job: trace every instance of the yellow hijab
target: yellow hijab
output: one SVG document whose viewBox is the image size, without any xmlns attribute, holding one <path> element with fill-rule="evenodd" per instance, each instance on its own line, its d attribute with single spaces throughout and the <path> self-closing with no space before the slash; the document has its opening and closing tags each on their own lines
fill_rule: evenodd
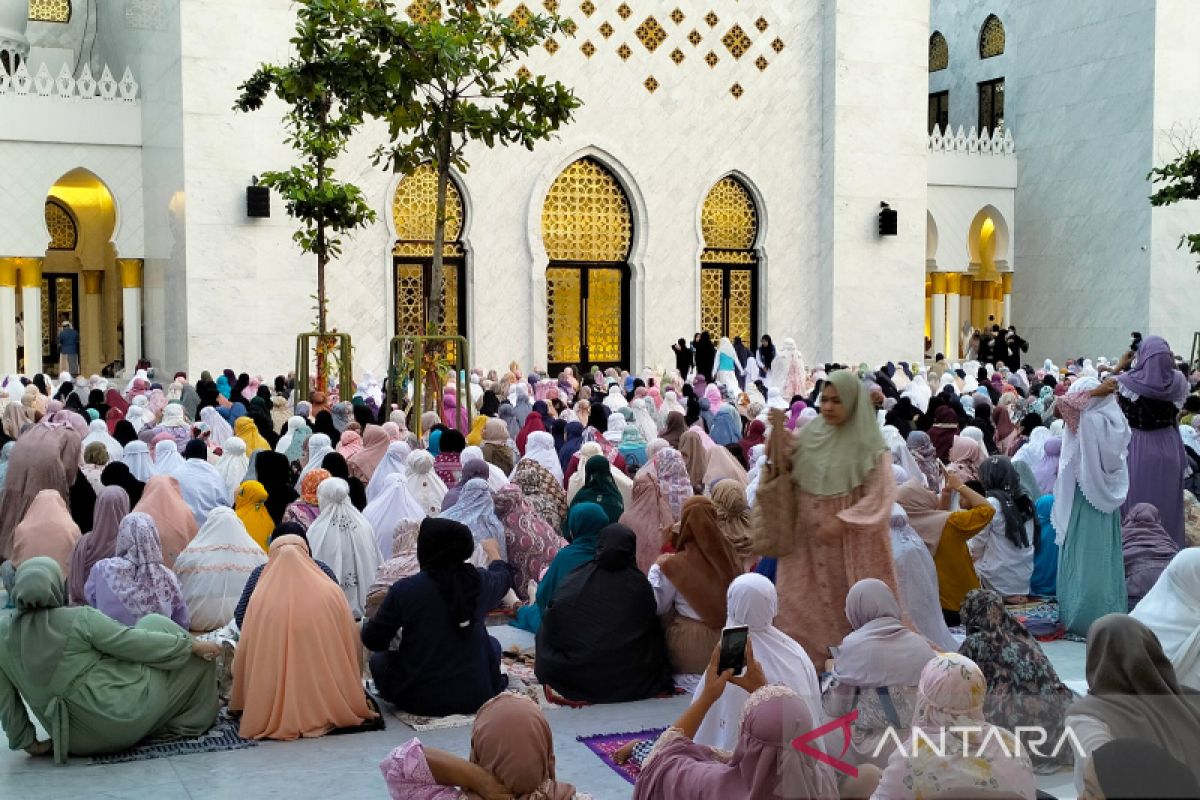
<svg viewBox="0 0 1200 800">
<path fill-rule="evenodd" d="M 262 483 L 255 481 L 248 481 L 241 484 L 236 494 L 234 508 L 237 515 L 244 525 L 250 536 L 267 552 L 269 538 L 274 529 L 274 523 L 265 506 L 268 494 Z"/>
<path fill-rule="evenodd" d="M 490 418 L 484 415 L 480 415 L 474 419 L 471 430 L 466 438 L 468 446 L 481 446 L 483 439 L 483 434 L 485 425 Z"/>
<path fill-rule="evenodd" d="M 254 452 L 261 450 L 271 450 L 270 445 L 260 434 L 253 420 L 247 416 L 236 419 L 234 430 L 234 435 L 245 442 L 247 456 L 252 456 Z"/>
</svg>

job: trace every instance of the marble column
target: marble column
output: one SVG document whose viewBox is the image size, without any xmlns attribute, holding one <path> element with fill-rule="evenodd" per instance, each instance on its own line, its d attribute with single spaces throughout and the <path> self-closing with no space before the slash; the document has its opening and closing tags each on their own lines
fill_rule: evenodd
<svg viewBox="0 0 1200 800">
<path fill-rule="evenodd" d="M 933 272 L 931 276 L 932 310 L 931 317 L 931 340 L 934 353 L 943 352 L 943 347 L 945 343 L 946 323 L 946 277 L 945 273 Z"/>
<path fill-rule="evenodd" d="M 959 297 L 958 295 L 960 327 L 963 322 L 969 322 L 975 327 L 972 315 L 972 302 L 973 280 L 970 274 L 959 274 Z"/>
<path fill-rule="evenodd" d="M 119 259 L 118 263 L 121 272 L 123 317 L 123 348 L 124 374 L 131 377 L 134 373 L 142 351 L 142 307 L 143 263 L 141 259 Z"/>
<path fill-rule="evenodd" d="M 104 352 L 101 321 L 102 313 L 102 285 L 103 271 L 86 270 L 82 273 L 84 293 L 80 324 L 81 345 L 80 350 L 80 371 L 83 376 L 99 372 L 104 360 Z"/>
<path fill-rule="evenodd" d="M 24 345 L 16 340 L 16 301 L 17 267 L 15 259 L 0 259 L 0 379 L 18 372 L 17 361 L 17 348 Z"/>
<path fill-rule="evenodd" d="M 951 362 L 962 357 L 961 348 L 961 332 L 959 292 L 960 288 L 960 275 L 952 273 L 946 276 L 946 289 L 947 293 L 946 312 L 946 329 L 944 353 Z"/>
<path fill-rule="evenodd" d="M 42 306 L 42 264 L 40 259 L 28 258 L 21 261 L 20 280 L 23 314 L 24 338 L 25 373 L 31 375 L 43 371 Z"/>
</svg>

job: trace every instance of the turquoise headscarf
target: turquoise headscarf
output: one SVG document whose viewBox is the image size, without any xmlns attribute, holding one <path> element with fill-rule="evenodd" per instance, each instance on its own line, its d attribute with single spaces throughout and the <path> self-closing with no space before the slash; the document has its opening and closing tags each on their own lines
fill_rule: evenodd
<svg viewBox="0 0 1200 800">
<path fill-rule="evenodd" d="M 577 568 L 592 561 L 595 557 L 600 532 L 610 524 L 605 510 L 597 503 L 583 502 L 572 506 L 567 518 L 566 525 L 571 543 L 557 553 L 537 589 L 535 604 L 519 608 L 514 625 L 535 634 L 540 627 L 542 614 L 549 605 L 560 581 Z"/>
</svg>

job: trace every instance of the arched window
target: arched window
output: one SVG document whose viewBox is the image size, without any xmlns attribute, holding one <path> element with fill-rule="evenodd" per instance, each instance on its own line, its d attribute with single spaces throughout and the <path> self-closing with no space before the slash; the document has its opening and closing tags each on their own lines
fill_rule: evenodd
<svg viewBox="0 0 1200 800">
<path fill-rule="evenodd" d="M 754 248 L 758 240 L 759 218 L 757 206 L 744 184 L 734 177 L 725 177 L 709 191 L 702 208 L 701 223 L 705 246 L 701 259 L 700 292 L 700 330 L 706 330 L 715 338 L 722 336 L 741 337 L 746 346 L 753 347 L 757 337 L 758 259 Z"/>
<path fill-rule="evenodd" d="M 552 184 L 543 205 L 542 234 L 549 261 L 546 272 L 549 370 L 554 371 L 568 365 L 629 366 L 629 255 L 634 233 L 630 202 L 616 178 L 595 159 L 582 158 L 569 165 Z"/>
<path fill-rule="evenodd" d="M 1004 54 L 1005 50 L 1005 31 L 1002 21 L 993 13 L 986 18 L 981 29 L 979 43 L 980 58 L 985 59 Z"/>
<path fill-rule="evenodd" d="M 945 38 L 939 31 L 935 31 L 929 38 L 928 53 L 928 71 L 931 73 L 943 70 L 948 67 L 948 44 Z"/>
<path fill-rule="evenodd" d="M 437 174 L 431 164 L 426 163 L 399 182 L 393 197 L 391 210 L 397 238 L 393 250 L 396 335 L 423 335 L 427 333 L 425 314 L 425 287 L 432 273 L 437 192 Z M 461 238 L 465 215 L 461 191 L 452 178 L 447 189 L 446 223 L 443 248 L 442 325 L 441 334 L 466 336 L 465 261 Z"/>
<path fill-rule="evenodd" d="M 70 23 L 72 9 L 70 0 L 30 0 L 29 5 L 28 20 L 33 21 L 59 23 Z"/>
<path fill-rule="evenodd" d="M 45 223 L 50 236 L 49 250 L 75 250 L 77 245 L 77 227 L 74 218 L 68 210 L 56 201 L 51 200 L 45 203 Z"/>
</svg>

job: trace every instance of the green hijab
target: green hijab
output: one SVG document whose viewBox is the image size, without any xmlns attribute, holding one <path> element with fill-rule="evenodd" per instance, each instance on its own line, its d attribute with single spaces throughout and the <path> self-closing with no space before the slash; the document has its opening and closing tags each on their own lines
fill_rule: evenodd
<svg viewBox="0 0 1200 800">
<path fill-rule="evenodd" d="M 75 620 L 69 609 L 62 609 L 66 602 L 65 581 L 59 564 L 50 557 L 35 557 L 24 561 L 17 570 L 11 598 L 16 611 L 11 620 L 7 645 L 14 654 L 16 663 L 22 665 L 29 676 L 43 676 L 46 681 L 52 676 L 65 648 L 66 642 Z"/>
<path fill-rule="evenodd" d="M 585 483 L 573 499 L 572 506 L 582 503 L 594 503 L 600 506 L 608 516 L 608 523 L 617 523 L 624 511 L 622 496 L 612 476 L 609 462 L 604 455 L 594 455 L 587 460 L 585 467 Z M 569 531 L 569 518 L 567 525 Z"/>
<path fill-rule="evenodd" d="M 864 483 L 871 470 L 875 468 L 879 457 L 887 448 L 876 420 L 876 414 L 866 389 L 855 373 L 848 370 L 838 370 L 829 375 L 828 383 L 833 385 L 847 410 L 847 419 L 840 425 L 831 425 L 820 415 L 801 429 L 795 444 L 793 459 L 793 478 L 804 491 L 817 496 L 826 497 L 848 494 Z"/>
</svg>

